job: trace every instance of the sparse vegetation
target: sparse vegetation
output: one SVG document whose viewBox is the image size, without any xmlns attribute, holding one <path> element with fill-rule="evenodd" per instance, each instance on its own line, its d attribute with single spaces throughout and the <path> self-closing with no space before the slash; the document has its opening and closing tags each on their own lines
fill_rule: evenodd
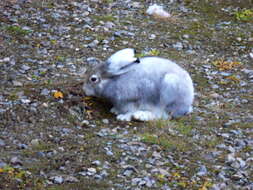
<svg viewBox="0 0 253 190">
<path fill-rule="evenodd" d="M 242 21 L 249 21 L 253 22 L 253 10 L 249 9 L 246 9 L 239 11 L 235 13 L 235 16 L 237 20 Z"/>
<path fill-rule="evenodd" d="M 157 190 L 169 188 L 173 190 L 182 189 L 191 189 L 206 190 L 213 187 L 217 189 L 250 189 L 252 185 L 252 168 L 251 159 L 253 151 L 252 146 L 252 76 L 252 10 L 249 6 L 252 0 L 236 1 L 195 1 L 191 0 L 173 1 L 168 5 L 165 1 L 158 0 L 156 3 L 163 5 L 166 10 L 177 17 L 175 21 L 166 20 L 157 20 L 146 15 L 147 1 L 130 1 L 126 2 L 117 0 L 89 1 L 68 0 L 58 1 L 49 0 L 9 1 L 4 5 L 0 2 L 0 117 L 0 190 L 17 189 L 49 189 L 53 190 L 86 189 L 151 189 Z M 136 48 L 139 57 L 152 55 L 170 58 L 188 70 L 192 76 L 195 88 L 195 97 L 193 113 L 181 118 L 167 121 L 163 120 L 147 122 L 118 122 L 110 111 L 111 105 L 97 98 L 87 98 L 82 91 L 83 71 L 94 65 L 92 59 L 104 60 L 115 51 L 127 47 Z"/>
</svg>

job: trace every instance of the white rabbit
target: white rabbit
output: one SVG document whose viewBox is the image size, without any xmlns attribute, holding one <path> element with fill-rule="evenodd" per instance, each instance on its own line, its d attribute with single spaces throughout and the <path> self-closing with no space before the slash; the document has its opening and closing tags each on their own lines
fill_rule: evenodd
<svg viewBox="0 0 253 190">
<path fill-rule="evenodd" d="M 108 100 L 114 107 L 110 110 L 117 115 L 117 119 L 120 120 L 130 121 L 132 119 L 144 121 L 159 119 L 168 119 L 170 115 L 175 118 L 182 116 L 192 111 L 192 105 L 194 97 L 194 90 L 192 80 L 188 72 L 175 63 L 167 59 L 153 56 L 143 57 L 139 59 L 134 57 L 134 50 L 129 48 L 118 51 L 114 54 L 103 64 L 95 68 L 93 72 L 89 75 L 87 80 L 84 84 L 83 89 L 86 95 L 104 98 Z"/>
</svg>

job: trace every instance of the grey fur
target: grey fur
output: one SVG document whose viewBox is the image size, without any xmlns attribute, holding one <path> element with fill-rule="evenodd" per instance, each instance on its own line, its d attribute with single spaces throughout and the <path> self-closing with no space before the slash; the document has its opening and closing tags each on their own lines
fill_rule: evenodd
<svg viewBox="0 0 253 190">
<path fill-rule="evenodd" d="M 128 121 L 132 119 L 144 120 L 163 119 L 168 119 L 170 115 L 173 117 L 179 117 L 191 112 L 194 95 L 193 83 L 189 74 L 177 64 L 167 59 L 156 57 L 145 57 L 140 59 L 140 63 L 131 65 L 131 70 L 120 75 L 110 76 L 106 75 L 102 68 L 104 68 L 103 65 L 95 69 L 95 71 L 90 76 L 96 76 L 98 79 L 95 83 L 88 79 L 83 86 L 84 91 L 87 95 L 105 98 L 112 103 L 113 107 L 111 111 L 117 115 L 117 119 L 122 120 L 126 120 Z"/>
</svg>

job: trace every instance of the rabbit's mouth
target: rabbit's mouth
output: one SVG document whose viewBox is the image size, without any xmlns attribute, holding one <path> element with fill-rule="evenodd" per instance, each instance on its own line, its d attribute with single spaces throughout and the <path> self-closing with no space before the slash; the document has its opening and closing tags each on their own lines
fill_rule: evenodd
<svg viewBox="0 0 253 190">
<path fill-rule="evenodd" d="M 86 96 L 95 96 L 95 91 L 87 86 L 87 85 L 84 84 L 83 86 L 83 90 Z"/>
</svg>

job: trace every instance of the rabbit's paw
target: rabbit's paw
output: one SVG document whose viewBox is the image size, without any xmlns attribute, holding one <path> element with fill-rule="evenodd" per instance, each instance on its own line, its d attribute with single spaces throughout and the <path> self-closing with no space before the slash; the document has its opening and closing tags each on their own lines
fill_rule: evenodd
<svg viewBox="0 0 253 190">
<path fill-rule="evenodd" d="M 124 114 L 121 114 L 117 115 L 117 120 L 124 121 L 131 121 L 132 115 L 132 113 L 128 113 Z"/>
<path fill-rule="evenodd" d="M 117 109 L 114 107 L 113 106 L 110 110 L 110 112 L 116 115 L 119 113 Z"/>
<path fill-rule="evenodd" d="M 155 116 L 149 111 L 136 111 L 135 113 L 134 111 L 133 117 L 135 120 L 144 121 L 154 120 L 155 118 Z"/>
</svg>

